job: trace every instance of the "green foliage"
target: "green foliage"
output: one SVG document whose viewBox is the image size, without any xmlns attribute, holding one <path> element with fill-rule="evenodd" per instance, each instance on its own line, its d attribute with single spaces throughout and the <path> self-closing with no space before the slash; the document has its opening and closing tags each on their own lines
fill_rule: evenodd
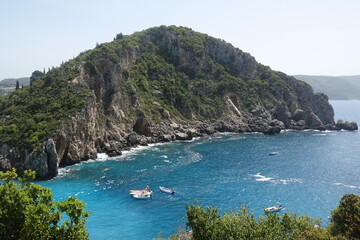
<svg viewBox="0 0 360 240">
<path fill-rule="evenodd" d="M 38 70 L 35 70 L 32 74 L 30 78 L 30 84 L 31 84 L 41 77 L 42 75 L 43 77 L 44 73 Z"/>
<path fill-rule="evenodd" d="M 35 239 L 39 240 L 56 239 L 72 240 L 79 239 L 88 239 L 88 235 L 86 227 L 86 220 L 90 213 L 85 211 L 85 204 L 76 198 L 72 197 L 65 201 L 58 202 L 54 202 L 52 194 L 49 188 L 34 184 L 28 181 L 34 179 L 35 175 L 34 171 L 26 170 L 22 178 L 15 181 L 18 176 L 15 169 L 11 171 L 5 172 L 0 172 L 0 179 L 4 182 L 0 187 L 0 239 L 5 240 L 22 240 Z"/>
<path fill-rule="evenodd" d="M 342 235 L 349 239 L 360 239 L 360 196 L 353 194 L 345 194 L 341 199 L 338 207 L 331 212 L 331 223 L 329 226 L 330 231 L 335 235 Z"/>
<path fill-rule="evenodd" d="M 29 152 L 35 151 L 36 152 L 41 151 L 42 145 L 57 129 L 60 123 L 68 119 L 81 109 L 85 104 L 89 95 L 89 91 L 79 86 L 75 86 L 70 82 L 78 73 L 77 63 L 71 61 L 66 63 L 61 68 L 56 68 L 50 71 L 45 75 L 38 70 L 33 73 L 33 80 L 31 86 L 20 89 L 7 96 L 0 98 L 0 142 L 21 146 L 27 148 Z"/>
<path fill-rule="evenodd" d="M 220 215 L 217 209 L 210 207 L 203 208 L 197 204 L 186 206 L 187 212 L 187 226 L 192 229 L 192 239 L 197 240 L 220 239 L 240 239 L 307 239 L 342 239 L 332 237 L 326 229 L 320 227 L 321 223 L 319 219 L 312 219 L 306 216 L 297 216 L 296 214 L 286 213 L 282 215 L 274 214 L 268 214 L 257 219 L 244 208 L 243 208 L 236 212 L 231 212 Z"/>
</svg>

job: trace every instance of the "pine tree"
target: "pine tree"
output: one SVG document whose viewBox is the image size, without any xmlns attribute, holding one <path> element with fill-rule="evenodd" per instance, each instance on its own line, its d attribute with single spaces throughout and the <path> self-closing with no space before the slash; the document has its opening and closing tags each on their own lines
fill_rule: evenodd
<svg viewBox="0 0 360 240">
<path fill-rule="evenodd" d="M 16 90 L 20 89 L 19 88 L 19 81 L 17 79 L 16 84 Z"/>
</svg>

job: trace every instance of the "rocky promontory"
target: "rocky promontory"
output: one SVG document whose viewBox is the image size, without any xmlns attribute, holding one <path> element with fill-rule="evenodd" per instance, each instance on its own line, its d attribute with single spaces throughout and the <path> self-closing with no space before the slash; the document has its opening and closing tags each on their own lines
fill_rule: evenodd
<svg viewBox="0 0 360 240">
<path fill-rule="evenodd" d="M 3 137 L 0 148 L 0 171 L 14 167 L 22 171 L 29 168 L 36 170 L 39 178 L 50 178 L 56 176 L 58 168 L 89 159 L 95 159 L 98 153 L 106 153 L 111 156 L 120 155 L 122 151 L 138 145 L 179 140 L 186 140 L 219 132 L 261 132 L 265 134 L 275 134 L 284 129 L 357 130 L 356 123 L 342 122 L 334 123 L 334 112 L 326 95 L 318 93 L 314 94 L 312 88 L 307 84 L 283 73 L 274 71 L 267 67 L 256 62 L 255 58 L 224 41 L 196 32 L 184 27 L 161 26 L 127 36 L 119 34 L 113 42 L 101 44 L 94 49 L 85 52 L 56 69 L 46 73 L 33 74 L 32 84 L 10 97 L 1 109 L 0 119 L 3 123 L 14 124 L 12 128 L 2 128 Z M 26 101 L 20 106 L 21 96 L 30 96 L 34 91 L 38 91 L 36 96 L 43 94 L 50 97 L 42 97 L 37 104 L 45 104 L 46 113 L 42 112 Z M 29 112 L 24 121 L 19 121 L 11 114 L 21 107 L 21 111 Z M 59 100 L 66 93 L 75 100 L 68 102 Z M 5 135 L 7 134 L 19 134 L 20 127 L 23 135 Z M 42 129 L 50 122 L 49 128 Z M 56 116 L 49 119 L 49 114 Z"/>
</svg>

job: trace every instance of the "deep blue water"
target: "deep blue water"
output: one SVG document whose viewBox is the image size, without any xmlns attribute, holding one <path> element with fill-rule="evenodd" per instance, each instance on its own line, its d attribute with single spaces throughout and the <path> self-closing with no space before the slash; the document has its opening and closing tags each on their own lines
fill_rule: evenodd
<svg viewBox="0 0 360 240">
<path fill-rule="evenodd" d="M 185 225 L 186 204 L 192 204 L 197 199 L 201 205 L 209 205 L 219 208 L 223 211 L 236 210 L 244 205 L 257 216 L 263 214 L 262 208 L 274 205 L 278 202 L 282 203 L 286 211 L 295 211 L 300 214 L 306 214 L 312 217 L 321 217 L 325 226 L 331 210 L 336 207 L 342 195 L 349 193 L 360 194 L 360 134 L 356 132 L 347 132 L 289 131 L 273 136 L 267 136 L 260 134 L 225 134 L 218 138 L 204 138 L 189 142 L 178 142 L 162 144 L 131 151 L 118 158 L 102 159 L 62 169 L 60 177 L 40 183 L 51 188 L 57 201 L 65 199 L 70 195 L 75 195 L 88 204 L 87 208 L 91 213 L 87 224 L 91 239 L 113 239 L 138 240 L 155 238 L 160 232 L 166 237 Z M 360 101 L 331 101 L 336 113 L 335 119 L 342 119 L 360 122 Z M 155 194 L 151 199 L 141 200 L 132 198 L 127 192 L 131 189 L 144 188 L 148 184 Z M 158 185 L 173 188 L 176 192 L 174 196 L 160 192 Z M 269 156 L 268 152 L 278 151 L 277 155 Z"/>
</svg>

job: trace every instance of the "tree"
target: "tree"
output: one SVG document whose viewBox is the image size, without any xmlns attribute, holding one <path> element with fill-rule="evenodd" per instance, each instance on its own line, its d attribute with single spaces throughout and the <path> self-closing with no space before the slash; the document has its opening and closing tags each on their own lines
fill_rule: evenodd
<svg viewBox="0 0 360 240">
<path fill-rule="evenodd" d="M 39 78 L 44 75 L 44 73 L 38 70 L 35 70 L 30 77 L 30 84 L 31 84 Z"/>
<path fill-rule="evenodd" d="M 243 208 L 236 212 L 231 212 L 220 215 L 217 209 L 210 207 L 204 208 L 196 204 L 194 205 L 186 205 L 187 213 L 187 226 L 192 229 L 192 239 L 197 240 L 220 239 L 252 239 L 256 240 L 265 239 L 305 239 L 328 240 L 343 239 L 340 237 L 334 239 L 326 229 L 320 227 L 321 221 L 318 219 L 312 219 L 307 216 L 298 216 L 293 213 L 286 213 L 282 215 L 275 213 L 268 214 L 257 219 L 244 208 Z"/>
<path fill-rule="evenodd" d="M 114 39 L 115 40 L 123 39 L 123 35 L 124 34 L 120 33 L 119 34 L 118 33 Z"/>
<path fill-rule="evenodd" d="M 21 240 L 34 239 L 44 240 L 51 239 L 71 240 L 82 239 L 88 239 L 88 235 L 86 227 L 86 220 L 90 212 L 84 212 L 85 204 L 76 198 L 70 196 L 68 200 L 54 203 L 52 194 L 50 189 L 30 182 L 28 181 L 35 178 L 35 171 L 25 170 L 23 177 L 18 177 L 15 168 L 5 173 L 0 171 L 0 179 L 4 182 L 0 187 L 0 239 L 5 240 L 13 240 L 17 239 Z M 61 217 L 65 215 L 64 219 Z"/>
<path fill-rule="evenodd" d="M 342 235 L 349 239 L 360 239 L 360 196 L 353 194 L 345 194 L 341 199 L 339 204 L 336 209 L 331 212 L 331 223 L 328 227 L 333 235 Z"/>
<path fill-rule="evenodd" d="M 16 83 L 16 87 L 15 90 L 18 90 L 19 88 L 19 81 L 17 79 Z"/>
</svg>

